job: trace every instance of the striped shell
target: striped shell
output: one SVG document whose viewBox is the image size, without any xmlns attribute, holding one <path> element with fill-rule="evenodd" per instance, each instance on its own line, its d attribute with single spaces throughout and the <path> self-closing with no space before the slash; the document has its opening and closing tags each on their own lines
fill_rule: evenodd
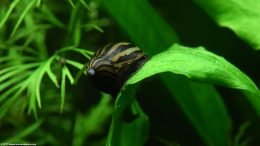
<svg viewBox="0 0 260 146">
<path fill-rule="evenodd" d="M 137 47 L 129 43 L 125 42 L 119 42 L 121 43 L 109 44 L 102 48 L 98 49 L 88 64 L 87 68 L 87 72 L 89 76 L 90 80 L 95 87 L 100 90 L 113 96 L 117 96 L 117 95 L 124 84 L 129 77 L 134 73 L 144 64 L 147 59 L 147 57 L 140 48 Z"/>
</svg>

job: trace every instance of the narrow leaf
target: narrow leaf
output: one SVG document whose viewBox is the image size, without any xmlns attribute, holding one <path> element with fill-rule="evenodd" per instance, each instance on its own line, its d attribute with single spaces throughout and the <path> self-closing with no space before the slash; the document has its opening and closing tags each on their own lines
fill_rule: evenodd
<svg viewBox="0 0 260 146">
<path fill-rule="evenodd" d="M 23 74 L 21 74 L 18 76 L 16 76 L 7 81 L 4 82 L 0 84 L 0 91 L 4 91 L 4 90 L 12 85 L 20 83 L 22 81 L 27 77 L 28 77 L 31 72 L 23 72 Z"/>
<path fill-rule="evenodd" d="M 21 0 L 14 0 L 11 4 L 8 10 L 3 18 L 0 23 L 0 29 L 1 29 L 7 20 L 13 10 Z"/>
<path fill-rule="evenodd" d="M 68 0 L 69 4 L 73 7 L 71 8 L 75 8 L 75 5 L 72 0 Z"/>
<path fill-rule="evenodd" d="M 67 66 L 65 64 L 63 68 L 64 68 L 63 72 L 64 70 L 65 74 L 68 78 L 71 84 L 75 83 L 74 82 L 74 79 L 69 70 Z"/>
<path fill-rule="evenodd" d="M 22 21 L 26 15 L 32 8 L 36 3 L 37 1 L 36 0 L 32 0 L 24 10 L 21 14 L 18 20 L 15 25 L 13 30 L 11 34 L 11 37 L 14 35 L 20 25 Z"/>
<path fill-rule="evenodd" d="M 16 94 L 18 89 L 23 87 L 25 83 L 23 82 L 20 83 L 15 85 L 11 87 L 6 91 L 2 94 L 1 93 L 0 102 L 3 102 L 6 98 L 10 97 L 10 95 L 14 94 L 15 92 Z"/>
<path fill-rule="evenodd" d="M 51 61 L 48 65 L 47 63 L 47 67 L 46 71 L 48 75 L 51 80 L 55 85 L 58 89 L 59 88 L 59 84 L 57 78 L 57 77 L 51 70 Z M 55 58 L 55 56 L 52 57 Z"/>
<path fill-rule="evenodd" d="M 84 65 L 78 72 L 75 77 L 74 83 L 72 84 L 76 85 L 77 84 L 79 79 L 83 74 L 87 68 L 87 65 Z"/>
<path fill-rule="evenodd" d="M 13 142 L 18 141 L 23 138 L 24 138 L 29 135 L 31 134 L 39 128 L 43 121 L 41 120 L 39 120 L 37 121 L 20 132 L 17 133 L 13 136 L 6 140 L 5 141 L 5 142 L 9 142 L 11 141 Z"/>
<path fill-rule="evenodd" d="M 4 103 L 0 108 L 0 119 L 2 119 L 2 118 L 6 113 L 10 107 L 14 104 L 15 101 L 16 103 L 16 100 L 23 91 L 24 91 L 25 88 L 26 87 L 20 84 L 22 86 L 15 86 L 15 88 L 11 88 L 14 89 L 16 89 L 16 87 L 18 90 L 12 90 L 12 92 L 11 91 L 10 89 L 9 92 L 10 93 L 15 93 L 13 94 L 15 95 L 11 96 L 11 98 L 7 98 L 9 99 L 5 102 Z M 19 88 L 17 88 L 17 87 L 21 87 Z M 3 96 L 2 98 L 4 98 Z"/>
<path fill-rule="evenodd" d="M 43 11 L 43 16 L 40 16 L 44 18 L 42 19 L 45 19 L 49 21 L 56 26 L 57 26 L 61 28 L 65 28 L 65 24 L 62 23 L 53 13 L 49 8 L 48 6 L 44 5 L 43 4 L 42 13 Z"/>
<path fill-rule="evenodd" d="M 95 54 L 91 51 L 84 49 L 80 48 L 76 48 L 73 46 L 67 46 L 69 47 L 65 47 L 56 52 L 59 53 L 67 51 L 73 51 L 79 53 L 85 57 L 85 58 L 90 59 L 91 56 L 89 56 Z"/>
<path fill-rule="evenodd" d="M 34 115 L 37 120 L 37 114 L 36 103 L 37 105 L 36 100 L 36 94 L 34 86 L 36 85 L 33 84 L 29 84 L 27 88 L 27 94 L 29 98 L 29 103 L 28 114 L 31 114 L 32 111 Z M 28 83 L 30 83 L 29 81 L 28 79 Z"/>
<path fill-rule="evenodd" d="M 78 62 L 72 60 L 66 59 L 66 63 L 75 67 L 79 69 L 82 69 L 84 65 Z"/>
<path fill-rule="evenodd" d="M 62 68 L 62 72 L 61 87 L 61 103 L 60 112 L 62 112 L 64 105 L 65 101 L 65 97 L 66 93 L 65 94 L 66 88 L 65 90 L 66 84 L 66 71 L 65 67 Z"/>
<path fill-rule="evenodd" d="M 90 8 L 87 3 L 83 0 L 79 0 L 82 5 L 89 11 L 90 11 Z"/>
<path fill-rule="evenodd" d="M 48 75 L 51 80 L 55 85 L 58 89 L 59 87 L 59 85 L 56 75 L 49 69 L 46 71 Z"/>
</svg>

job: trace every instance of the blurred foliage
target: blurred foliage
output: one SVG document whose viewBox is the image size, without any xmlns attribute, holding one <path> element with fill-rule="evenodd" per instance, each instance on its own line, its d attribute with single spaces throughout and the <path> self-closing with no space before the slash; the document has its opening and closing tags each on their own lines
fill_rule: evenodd
<svg viewBox="0 0 260 146">
<path fill-rule="evenodd" d="M 187 145 L 226 146 L 248 146 L 260 144 L 258 137 L 260 133 L 259 119 L 260 95 L 258 87 L 260 82 L 258 66 L 260 61 L 259 52 L 259 32 L 258 23 L 260 19 L 259 2 L 255 1 L 246 2 L 230 0 L 226 1 L 180 0 L 167 0 L 161 1 L 149 0 L 69 0 L 65 1 L 45 0 L 0 0 L 0 144 L 11 143 L 22 143 L 42 145 L 104 146 L 139 146 L 146 145 L 183 146 Z M 92 87 L 85 76 L 78 76 L 84 71 L 85 65 L 98 47 L 110 42 L 127 41 L 134 42 L 150 56 L 150 60 L 129 80 L 117 99 L 111 99 L 110 95 L 102 94 Z"/>
</svg>

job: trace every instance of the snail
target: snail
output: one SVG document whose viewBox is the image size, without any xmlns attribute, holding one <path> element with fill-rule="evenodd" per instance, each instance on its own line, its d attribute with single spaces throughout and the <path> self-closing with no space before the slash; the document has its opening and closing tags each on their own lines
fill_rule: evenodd
<svg viewBox="0 0 260 146">
<path fill-rule="evenodd" d="M 138 47 L 130 43 L 126 42 L 121 42 L 117 43 L 112 43 L 108 44 L 102 48 L 98 49 L 92 57 L 87 65 L 86 73 L 87 73 L 92 84 L 99 90 L 105 93 L 107 93 L 115 97 L 117 96 L 126 81 L 145 63 L 148 59 L 147 55 Z"/>
</svg>

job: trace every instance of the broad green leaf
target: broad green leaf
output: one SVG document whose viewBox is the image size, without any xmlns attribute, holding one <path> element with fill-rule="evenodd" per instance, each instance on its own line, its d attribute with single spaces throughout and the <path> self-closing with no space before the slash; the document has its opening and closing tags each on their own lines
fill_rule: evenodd
<svg viewBox="0 0 260 146">
<path fill-rule="evenodd" d="M 132 77 L 128 82 L 128 84 L 132 84 L 140 81 L 155 74 L 165 72 L 170 72 L 183 75 L 193 80 L 207 83 L 220 85 L 231 88 L 239 89 L 243 91 L 251 93 L 255 98 L 251 99 L 250 100 L 251 96 L 246 96 L 248 97 L 258 113 L 260 115 L 260 94 L 259 90 L 252 80 L 241 71 L 223 58 L 205 50 L 203 47 L 196 48 L 194 49 L 178 45 L 173 45 L 170 49 L 166 51 L 155 56 L 144 65 L 141 70 Z"/>
<path fill-rule="evenodd" d="M 255 95 L 259 95 L 259 91 L 255 84 L 253 83 L 251 79 L 244 74 L 238 69 L 236 67 L 229 63 L 223 58 L 207 51 L 202 47 L 197 48 L 193 49 L 175 44 L 168 50 L 155 56 L 145 64 L 145 66 L 132 78 L 127 83 L 132 84 L 152 75 L 163 72 L 170 71 L 177 74 L 181 74 L 186 76 L 194 80 L 199 81 L 221 85 L 228 87 L 246 90 L 251 92 L 255 94 Z"/>
<path fill-rule="evenodd" d="M 221 26 L 227 27 L 228 28 L 235 32 L 240 38 L 244 40 L 254 48 L 258 50 L 260 49 L 260 26 L 259 28 L 260 20 L 260 1 L 258 0 L 220 0 L 195 0 L 195 2 L 205 10 L 207 14 L 211 17 Z"/>
<path fill-rule="evenodd" d="M 177 101 L 180 106 L 193 125 L 195 127 L 206 143 L 217 146 L 222 145 L 227 145 L 229 139 L 227 135 L 230 134 L 230 128 L 231 126 L 228 114 L 224 104 L 217 91 L 212 87 L 208 85 L 192 84 L 186 79 L 179 78 L 175 78 L 172 76 L 167 76 L 163 75 L 160 75 L 172 95 L 173 100 Z M 178 39 L 174 31 L 156 12 L 151 6 L 147 0 L 130 0 L 132 1 L 124 0 L 99 0 L 102 5 L 115 19 L 123 29 L 138 46 L 146 51 L 150 55 L 154 55 L 169 47 L 174 43 L 178 42 Z M 212 106 L 209 106 L 206 113 L 204 107 L 210 97 Z M 201 90 L 201 95 L 196 93 L 191 91 Z M 198 98 L 194 98 L 192 97 L 202 96 Z"/>
</svg>

